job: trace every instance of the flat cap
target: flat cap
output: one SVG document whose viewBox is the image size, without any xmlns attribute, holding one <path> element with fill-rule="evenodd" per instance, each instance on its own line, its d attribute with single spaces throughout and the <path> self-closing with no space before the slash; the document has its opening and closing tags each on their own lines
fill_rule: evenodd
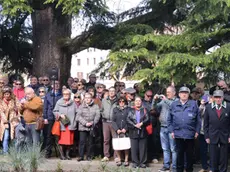
<svg viewBox="0 0 230 172">
<path fill-rule="evenodd" d="M 213 94 L 214 97 L 224 97 L 224 92 L 221 90 L 215 90 Z"/>
<path fill-rule="evenodd" d="M 89 77 L 91 78 L 95 78 L 97 76 L 94 74 L 90 74 Z"/>
<path fill-rule="evenodd" d="M 179 89 L 179 93 L 182 92 L 186 92 L 190 93 L 190 89 L 187 87 L 184 86 Z"/>
<path fill-rule="evenodd" d="M 134 88 L 130 87 L 125 89 L 125 93 L 133 94 L 137 92 L 136 91 Z"/>
</svg>

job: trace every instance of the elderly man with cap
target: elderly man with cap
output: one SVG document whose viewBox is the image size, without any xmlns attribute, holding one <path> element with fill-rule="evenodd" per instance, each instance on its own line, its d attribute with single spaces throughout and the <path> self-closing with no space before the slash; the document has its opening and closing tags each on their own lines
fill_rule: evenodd
<svg viewBox="0 0 230 172">
<path fill-rule="evenodd" d="M 192 172 L 193 170 L 193 161 L 192 157 L 194 148 L 194 141 L 198 136 L 199 131 L 200 133 L 201 123 L 200 118 L 199 109 L 196 102 L 193 100 L 189 100 L 190 89 L 186 87 L 181 87 L 179 90 L 179 100 L 173 102 L 171 105 L 167 123 L 168 123 L 168 130 L 172 137 L 176 141 L 177 153 L 177 172 L 183 172 L 184 170 L 184 155 L 186 155 L 186 161 L 187 159 L 186 168 L 186 172 Z"/>
<path fill-rule="evenodd" d="M 126 98 L 128 102 L 128 106 L 130 107 L 133 107 L 134 105 L 134 101 L 136 93 L 136 90 L 130 87 L 126 89 L 125 88 Z"/>
<path fill-rule="evenodd" d="M 89 81 L 90 82 L 86 83 L 85 87 L 86 85 L 86 88 L 91 87 L 89 86 L 94 87 L 95 87 L 96 81 L 97 78 L 95 74 L 90 74 L 89 77 Z"/>
<path fill-rule="evenodd" d="M 213 94 L 213 100 L 214 100 L 211 104 L 207 104 L 204 116 L 204 132 L 206 141 L 210 146 L 210 157 L 211 165 L 213 172 L 227 172 L 228 166 L 228 143 L 230 143 L 230 104 L 225 101 L 224 100 L 224 92 L 221 90 L 216 90 Z"/>
</svg>

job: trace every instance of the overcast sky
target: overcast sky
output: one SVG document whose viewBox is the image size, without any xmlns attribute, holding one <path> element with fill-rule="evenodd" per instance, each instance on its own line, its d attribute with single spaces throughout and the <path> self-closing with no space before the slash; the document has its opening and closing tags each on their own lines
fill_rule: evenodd
<svg viewBox="0 0 230 172">
<path fill-rule="evenodd" d="M 116 12 L 114 13 L 118 13 L 117 14 L 132 8 L 138 5 L 142 0 L 106 0 L 107 4 L 107 5 L 111 11 Z M 72 33 L 72 37 L 74 37 L 80 34 L 84 29 L 83 23 L 78 22 L 74 21 L 73 20 Z"/>
</svg>

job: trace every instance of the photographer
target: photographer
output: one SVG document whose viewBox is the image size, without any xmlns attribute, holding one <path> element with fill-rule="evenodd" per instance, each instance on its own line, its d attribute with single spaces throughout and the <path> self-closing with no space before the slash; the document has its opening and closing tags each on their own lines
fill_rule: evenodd
<svg viewBox="0 0 230 172">
<path fill-rule="evenodd" d="M 156 95 L 154 96 L 154 100 L 156 101 L 160 99 L 160 102 L 156 104 L 156 108 L 157 110 L 160 114 L 159 118 L 161 125 L 160 134 L 161 144 L 163 151 L 164 162 L 163 166 L 159 171 L 161 172 L 170 170 L 170 155 L 172 151 L 172 171 L 175 172 L 176 170 L 176 159 L 177 157 L 175 140 L 173 139 L 168 130 L 167 124 L 167 120 L 171 104 L 175 101 L 178 100 L 175 96 L 176 95 L 176 91 L 174 87 L 173 86 L 169 86 L 166 90 L 166 97 L 163 95 Z"/>
</svg>

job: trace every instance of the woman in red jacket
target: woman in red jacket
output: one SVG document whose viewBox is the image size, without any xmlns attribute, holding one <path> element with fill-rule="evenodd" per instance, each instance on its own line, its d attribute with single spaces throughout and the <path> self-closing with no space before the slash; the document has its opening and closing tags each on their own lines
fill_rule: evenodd
<svg viewBox="0 0 230 172">
<path fill-rule="evenodd" d="M 21 80 L 17 80 L 15 84 L 15 86 L 13 90 L 14 95 L 16 96 L 19 101 L 23 98 L 24 98 L 25 95 L 24 90 L 23 82 Z"/>
</svg>

